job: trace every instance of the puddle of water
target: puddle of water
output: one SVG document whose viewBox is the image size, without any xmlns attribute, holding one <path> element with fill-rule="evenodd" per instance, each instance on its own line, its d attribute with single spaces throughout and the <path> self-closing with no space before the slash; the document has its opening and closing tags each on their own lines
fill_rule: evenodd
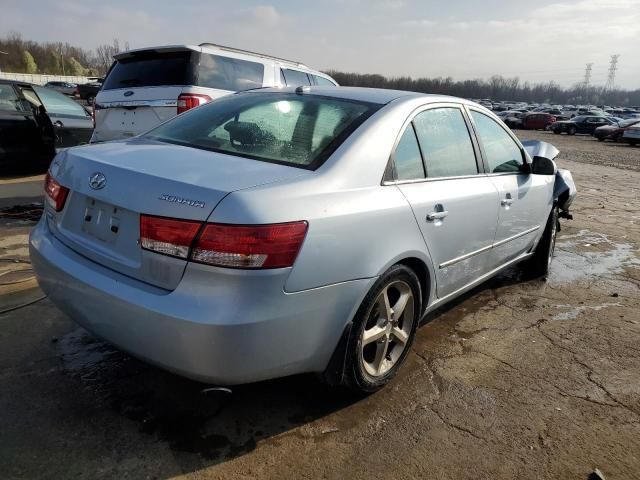
<svg viewBox="0 0 640 480">
<path fill-rule="evenodd" d="M 575 235 L 564 235 L 558 238 L 555 255 L 548 281 L 552 284 L 564 284 L 591 280 L 606 275 L 620 273 L 627 267 L 640 266 L 639 261 L 631 244 L 620 242 L 615 242 L 609 239 L 607 235 L 587 230 L 582 230 Z"/>
<path fill-rule="evenodd" d="M 576 306 L 564 304 L 565 305 L 556 305 L 553 307 L 558 308 L 569 309 L 569 310 L 552 316 L 550 320 L 569 320 L 574 319 L 584 312 L 589 311 L 599 311 L 607 308 L 614 307 L 624 307 L 621 303 L 615 302 L 617 303 L 604 303 L 599 305 L 593 306 L 585 306 L 587 305 Z"/>
</svg>

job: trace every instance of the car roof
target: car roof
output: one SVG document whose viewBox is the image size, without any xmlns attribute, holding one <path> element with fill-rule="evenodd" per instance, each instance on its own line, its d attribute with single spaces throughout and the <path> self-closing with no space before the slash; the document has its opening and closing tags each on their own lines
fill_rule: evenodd
<svg viewBox="0 0 640 480">
<path fill-rule="evenodd" d="M 4 79 L 0 78 L 0 84 L 5 84 L 18 85 L 34 87 L 35 86 L 42 86 L 28 82 L 16 80 Z"/>
<path fill-rule="evenodd" d="M 396 90 L 359 87 L 345 87 L 305 86 L 302 95 L 314 95 L 366 102 L 380 104 L 386 104 L 399 99 L 407 100 L 419 98 L 425 98 L 425 103 L 448 102 L 452 102 L 470 104 L 476 103 L 457 97 L 433 94 L 426 94 L 415 92 Z M 300 87 L 272 87 L 268 88 L 262 88 L 244 91 L 238 93 L 300 93 Z"/>
</svg>

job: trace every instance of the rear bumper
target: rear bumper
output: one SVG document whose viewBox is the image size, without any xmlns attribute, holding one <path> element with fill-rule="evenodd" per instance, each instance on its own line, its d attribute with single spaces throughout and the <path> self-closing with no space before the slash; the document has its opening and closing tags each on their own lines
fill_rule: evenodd
<svg viewBox="0 0 640 480">
<path fill-rule="evenodd" d="M 325 369 L 346 324 L 350 321 L 362 299 L 375 279 L 356 280 L 296 293 L 284 293 L 283 286 L 289 269 L 256 272 L 213 268 L 190 263 L 178 287 L 170 292 L 153 287 L 105 268 L 79 255 L 55 239 L 44 221 L 40 221 L 30 236 L 30 256 L 40 285 L 53 303 L 74 320 L 96 335 L 137 357 L 184 376 L 205 382 L 228 385 L 251 382 L 305 372 L 319 372 Z"/>
</svg>

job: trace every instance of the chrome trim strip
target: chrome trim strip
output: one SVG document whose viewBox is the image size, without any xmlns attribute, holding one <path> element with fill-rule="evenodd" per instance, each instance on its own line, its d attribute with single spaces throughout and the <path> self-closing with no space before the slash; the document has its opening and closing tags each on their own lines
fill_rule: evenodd
<svg viewBox="0 0 640 480">
<path fill-rule="evenodd" d="M 163 99 L 159 100 L 128 100 L 108 101 L 110 102 L 102 101 L 98 102 L 100 106 L 100 109 L 104 109 L 120 107 L 138 107 L 142 106 L 155 107 L 173 107 L 177 106 L 177 99 Z"/>
<path fill-rule="evenodd" d="M 533 227 L 517 234 L 507 238 L 494 243 L 493 246 L 494 248 L 505 244 L 511 241 L 536 231 L 540 228 L 539 224 L 538 226 Z"/>
<path fill-rule="evenodd" d="M 439 265 L 439 269 L 442 269 L 464 260 L 479 254 L 487 251 L 493 248 L 493 245 L 488 245 L 475 251 L 470 252 L 461 256 L 455 258 L 442 263 Z"/>
<path fill-rule="evenodd" d="M 439 266 L 439 270 L 450 266 L 474 256 L 487 251 L 493 248 L 498 247 L 516 239 L 538 230 L 541 227 L 538 225 L 512 236 L 476 250 L 460 256 L 442 263 Z"/>
</svg>

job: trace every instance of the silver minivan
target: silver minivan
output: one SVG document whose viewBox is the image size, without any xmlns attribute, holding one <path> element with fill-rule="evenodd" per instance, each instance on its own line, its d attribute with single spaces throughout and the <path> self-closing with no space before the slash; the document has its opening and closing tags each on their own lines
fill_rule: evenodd
<svg viewBox="0 0 640 480">
<path fill-rule="evenodd" d="M 336 86 L 337 82 L 327 75 L 309 68 L 301 63 L 272 56 L 208 43 L 204 43 L 197 46 L 185 45 L 164 46 L 126 51 L 115 55 L 115 60 L 95 101 L 95 127 L 91 143 L 128 138 L 147 131 L 178 114 L 230 93 L 262 87 L 293 86 Z"/>
</svg>

